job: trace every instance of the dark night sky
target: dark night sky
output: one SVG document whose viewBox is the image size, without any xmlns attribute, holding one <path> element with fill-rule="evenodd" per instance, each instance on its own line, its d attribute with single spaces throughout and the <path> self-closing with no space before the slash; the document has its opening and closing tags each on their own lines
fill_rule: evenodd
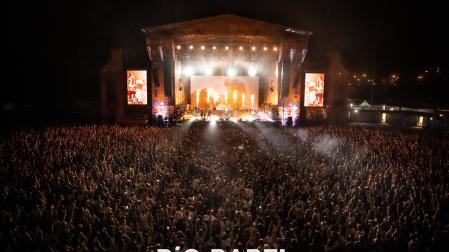
<svg viewBox="0 0 449 252">
<path fill-rule="evenodd" d="M 110 46 L 125 45 L 129 59 L 145 63 L 144 37 L 140 31 L 142 27 L 229 13 L 300 28 L 314 32 L 310 45 L 310 53 L 307 60 L 319 61 L 322 52 L 328 49 L 337 49 L 341 51 L 344 61 L 351 70 L 375 72 L 381 74 L 430 66 L 448 67 L 447 46 L 449 42 L 445 34 L 449 22 L 446 8 L 440 2 L 423 1 L 416 3 L 409 1 L 362 1 L 358 0 L 338 1 L 323 0 L 307 1 L 267 0 L 253 1 L 230 0 L 224 1 L 178 1 L 172 0 L 150 1 L 64 1 L 40 3 L 29 3 L 17 2 L 8 8 L 7 39 L 8 69 L 12 71 L 9 75 L 6 92 L 2 92 L 2 98 L 19 102 L 30 101 L 37 102 L 48 101 L 55 102 L 78 99 L 98 99 L 98 72 L 107 61 Z"/>
</svg>

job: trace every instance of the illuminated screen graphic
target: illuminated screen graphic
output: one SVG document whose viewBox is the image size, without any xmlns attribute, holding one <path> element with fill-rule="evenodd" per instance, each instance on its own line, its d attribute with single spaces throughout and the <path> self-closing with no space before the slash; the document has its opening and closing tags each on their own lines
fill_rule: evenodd
<svg viewBox="0 0 449 252">
<path fill-rule="evenodd" d="M 241 76 L 236 76 L 232 77 L 226 76 L 191 76 L 191 106 L 203 109 L 212 109 L 221 110 L 230 109 L 234 110 L 241 109 L 258 109 L 259 77 Z"/>
<path fill-rule="evenodd" d="M 142 105 L 146 105 L 147 103 L 147 71 L 145 70 L 128 70 L 127 73 L 127 98 L 128 104 L 133 105 L 137 104 Z"/>
<path fill-rule="evenodd" d="M 305 85 L 304 102 L 304 106 L 307 107 L 323 107 L 324 101 L 324 74 L 322 73 L 306 73 L 305 76 Z"/>
</svg>

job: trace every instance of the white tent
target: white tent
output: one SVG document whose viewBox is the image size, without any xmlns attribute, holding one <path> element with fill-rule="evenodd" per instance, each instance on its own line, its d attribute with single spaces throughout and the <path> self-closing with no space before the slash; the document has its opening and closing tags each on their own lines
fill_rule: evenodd
<svg viewBox="0 0 449 252">
<path fill-rule="evenodd" d="M 363 102 L 358 105 L 361 107 L 371 107 L 371 106 L 365 99 Z"/>
</svg>

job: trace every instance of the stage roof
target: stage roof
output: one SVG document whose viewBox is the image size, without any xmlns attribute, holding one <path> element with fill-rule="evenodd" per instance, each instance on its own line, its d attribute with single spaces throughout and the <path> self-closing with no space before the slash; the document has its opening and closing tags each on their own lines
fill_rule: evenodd
<svg viewBox="0 0 449 252">
<path fill-rule="evenodd" d="M 197 19 L 145 28 L 141 30 L 149 37 L 162 37 L 166 38 L 170 37 L 173 39 L 180 38 L 184 41 L 194 40 L 200 37 L 202 41 L 212 40 L 226 40 L 241 39 L 250 41 L 255 40 L 257 41 L 263 37 L 280 38 L 290 38 L 299 41 L 307 40 L 312 32 L 262 21 L 239 16 L 230 14 L 226 14 L 216 16 Z M 209 34 L 211 38 L 206 38 Z"/>
<path fill-rule="evenodd" d="M 216 59 L 221 58 L 242 58 L 246 60 L 257 61 L 262 58 L 279 60 L 284 56 L 289 57 L 291 62 L 302 62 L 305 55 L 308 42 L 312 32 L 253 19 L 230 14 L 226 14 L 216 16 L 197 19 L 145 28 L 141 30 L 146 34 L 147 49 L 150 60 L 163 60 L 169 55 L 176 55 L 176 59 L 193 60 L 197 59 L 202 60 L 208 56 Z M 187 45 L 192 49 L 199 43 L 203 49 L 202 50 L 184 50 Z M 215 48 L 226 48 L 226 51 L 220 50 L 215 50 Z M 272 48 L 272 53 L 267 53 L 268 48 Z M 234 48 L 246 47 L 240 51 Z M 183 50 L 174 50 L 175 46 L 179 49 Z M 214 48 L 213 51 L 205 49 Z M 265 52 L 261 51 L 262 47 Z"/>
</svg>

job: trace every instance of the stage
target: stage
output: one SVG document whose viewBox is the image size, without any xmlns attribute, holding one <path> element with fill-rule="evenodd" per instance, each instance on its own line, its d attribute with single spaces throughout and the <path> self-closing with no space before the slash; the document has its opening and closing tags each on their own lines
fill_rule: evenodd
<svg viewBox="0 0 449 252">
<path fill-rule="evenodd" d="M 113 114 L 117 118 L 126 118 L 136 113 L 146 114 L 154 121 L 166 123 L 184 118 L 202 118 L 215 116 L 221 120 L 254 120 L 281 121 L 283 125 L 290 121 L 295 125 L 301 118 L 306 116 L 306 111 L 325 108 L 324 73 L 305 71 L 303 65 L 308 51 L 307 46 L 312 32 L 233 15 L 220 15 L 211 17 L 151 27 L 142 29 L 146 37 L 146 49 L 149 62 L 148 66 L 138 67 L 119 66 L 123 52 L 118 51 L 111 55 L 111 60 L 102 71 L 101 103 L 103 117 Z M 112 87 L 116 95 L 110 96 Z"/>
</svg>

